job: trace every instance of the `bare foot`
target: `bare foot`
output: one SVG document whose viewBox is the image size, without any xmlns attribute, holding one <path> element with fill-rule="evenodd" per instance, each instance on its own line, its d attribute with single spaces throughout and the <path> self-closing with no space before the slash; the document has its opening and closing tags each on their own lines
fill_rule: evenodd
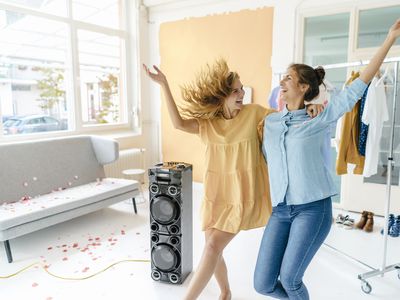
<svg viewBox="0 0 400 300">
<path fill-rule="evenodd" d="M 220 298 L 219 296 L 219 300 L 231 300 L 231 292 L 229 291 L 227 292 L 221 293 Z"/>
</svg>

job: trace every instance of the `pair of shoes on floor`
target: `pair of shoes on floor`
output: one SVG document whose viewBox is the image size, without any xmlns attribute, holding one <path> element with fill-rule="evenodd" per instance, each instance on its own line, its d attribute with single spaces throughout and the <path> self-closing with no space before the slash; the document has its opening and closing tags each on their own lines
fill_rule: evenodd
<svg viewBox="0 0 400 300">
<path fill-rule="evenodd" d="M 342 226 L 346 229 L 353 229 L 354 225 L 354 219 L 351 219 L 349 215 L 343 216 L 342 214 L 338 214 L 335 221 L 336 224 L 341 227 Z"/>
<path fill-rule="evenodd" d="M 388 224 L 388 235 L 392 237 L 399 237 L 400 235 L 400 216 L 399 214 L 396 218 L 393 213 L 389 215 Z M 383 234 L 383 230 L 385 229 L 381 229 L 381 234 Z"/>
<path fill-rule="evenodd" d="M 363 211 L 360 219 L 355 225 L 356 228 L 363 230 L 367 232 L 371 232 L 373 231 L 374 219 L 373 220 L 374 213 L 369 211 Z"/>
</svg>

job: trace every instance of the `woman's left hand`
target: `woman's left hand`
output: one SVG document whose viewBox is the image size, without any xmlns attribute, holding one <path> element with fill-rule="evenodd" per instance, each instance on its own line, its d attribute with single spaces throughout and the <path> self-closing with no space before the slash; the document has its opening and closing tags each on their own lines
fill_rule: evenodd
<svg viewBox="0 0 400 300">
<path fill-rule="evenodd" d="M 397 39 L 400 35 L 400 19 L 398 19 L 391 27 L 389 31 L 389 36 L 391 36 L 395 39 Z"/>
<path fill-rule="evenodd" d="M 313 118 L 320 114 L 324 110 L 325 106 L 321 104 L 310 104 L 308 105 L 306 110 L 308 115 L 312 118 Z"/>
</svg>

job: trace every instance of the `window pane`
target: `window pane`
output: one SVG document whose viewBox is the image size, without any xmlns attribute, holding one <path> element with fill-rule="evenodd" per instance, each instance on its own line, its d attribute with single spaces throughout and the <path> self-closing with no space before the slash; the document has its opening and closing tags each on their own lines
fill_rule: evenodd
<svg viewBox="0 0 400 300">
<path fill-rule="evenodd" d="M 3 125 L 3 134 L 20 134 L 67 129 L 67 107 L 65 81 L 66 74 L 65 63 L 67 59 L 67 31 L 64 24 L 18 13 L 18 18 L 9 23 L 7 16 L 15 14 L 8 11 L 0 10 L 0 22 L 4 24 L 0 31 L 0 101 Z M 44 116 L 48 116 L 53 122 L 48 124 L 45 121 Z"/>
<path fill-rule="evenodd" d="M 120 55 L 122 42 L 120 38 L 92 32 L 80 30 L 78 34 L 81 87 L 82 111 L 83 124 L 88 124 L 120 123 L 122 121 L 121 112 L 120 73 L 121 60 Z"/>
<path fill-rule="evenodd" d="M 342 13 L 333 15 L 312 17 L 306 18 L 304 26 L 304 41 L 303 62 L 312 66 L 340 63 L 346 62 L 348 58 L 349 25 L 350 13 Z M 341 89 L 346 78 L 347 72 L 347 68 L 342 68 L 338 69 L 326 69 L 326 79 L 337 88 Z M 341 177 L 336 175 L 335 166 L 337 155 L 335 148 L 331 148 L 331 153 L 330 170 L 337 190 L 340 191 L 341 185 Z M 335 136 L 336 123 L 331 126 L 331 137 Z M 340 196 L 331 197 L 334 202 L 340 202 Z"/>
<path fill-rule="evenodd" d="M 74 19 L 94 24 L 117 29 L 121 28 L 121 4 L 122 0 L 95 0 L 97 1 L 89 0 L 73 0 L 73 17 Z"/>
<path fill-rule="evenodd" d="M 348 44 L 349 34 L 349 25 L 350 13 L 342 13 L 340 14 L 305 18 L 304 45 L 303 60 L 306 64 L 313 65 L 322 65 L 327 64 L 342 63 L 347 61 Z"/>
<path fill-rule="evenodd" d="M 357 47 L 360 48 L 372 47 L 376 47 L 382 44 L 386 36 L 391 25 L 399 18 L 400 14 L 400 6 L 391 6 L 393 7 L 377 8 L 378 9 L 361 10 L 359 16 L 359 23 L 358 40 Z M 400 41 L 398 39 L 394 45 L 400 45 Z"/>
<path fill-rule="evenodd" d="M 52 14 L 61 16 L 65 16 L 67 15 L 66 4 L 66 0 L 11 0 L 0 1 L 2 2 L 22 6 L 33 9 L 40 10 L 40 11 Z"/>
</svg>

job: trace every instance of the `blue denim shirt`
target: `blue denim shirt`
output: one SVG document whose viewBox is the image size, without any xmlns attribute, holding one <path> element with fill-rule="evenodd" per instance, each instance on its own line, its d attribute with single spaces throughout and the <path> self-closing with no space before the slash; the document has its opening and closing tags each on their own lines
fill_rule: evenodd
<svg viewBox="0 0 400 300">
<path fill-rule="evenodd" d="M 331 95 L 331 100 L 323 112 L 313 119 L 308 116 L 305 109 L 290 111 L 286 108 L 281 112 L 269 114 L 264 120 L 264 128 L 262 150 L 268 166 L 272 206 L 276 206 L 285 200 L 288 205 L 304 204 L 323 199 L 337 194 L 330 171 L 324 162 L 324 140 L 331 124 L 336 121 L 346 112 L 351 111 L 355 104 L 359 100 L 367 86 L 362 80 L 358 79 L 344 89 Z"/>
</svg>

